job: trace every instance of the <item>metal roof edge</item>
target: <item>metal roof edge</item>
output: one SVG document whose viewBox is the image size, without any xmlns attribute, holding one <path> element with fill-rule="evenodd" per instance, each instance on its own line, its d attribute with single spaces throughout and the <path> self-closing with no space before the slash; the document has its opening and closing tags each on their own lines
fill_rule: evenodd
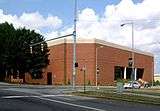
<svg viewBox="0 0 160 111">
<path fill-rule="evenodd" d="M 124 50 L 129 51 L 135 51 L 133 52 L 137 53 L 150 56 L 154 57 L 155 56 L 151 53 L 143 51 L 136 49 L 132 50 L 132 49 L 126 46 L 124 46 L 113 43 L 98 39 L 94 38 L 91 39 L 77 38 L 77 43 L 92 43 L 101 44 L 102 45 L 111 47 Z M 65 43 L 73 43 L 73 40 L 70 38 L 64 38 L 62 39 L 61 39 L 53 41 L 48 41 L 47 43 L 49 48 L 50 47 L 56 45 L 62 44 Z"/>
</svg>

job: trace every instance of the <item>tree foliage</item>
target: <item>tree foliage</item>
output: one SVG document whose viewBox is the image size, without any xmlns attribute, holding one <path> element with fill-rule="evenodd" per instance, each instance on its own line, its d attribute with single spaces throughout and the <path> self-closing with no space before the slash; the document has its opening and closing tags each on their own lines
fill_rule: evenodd
<svg viewBox="0 0 160 111">
<path fill-rule="evenodd" d="M 35 77 L 41 77 L 42 71 L 42 69 L 46 67 L 49 63 L 48 56 L 49 49 L 48 51 L 47 43 L 44 41 L 44 37 L 33 30 L 29 30 L 24 28 L 15 29 L 12 24 L 8 24 L 7 22 L 0 24 L 0 64 L 1 76 L 3 73 L 3 75 L 7 73 L 9 75 L 14 74 L 18 74 L 23 75 L 26 73 L 32 74 Z M 33 49 L 33 53 L 30 53 L 30 44 L 38 43 L 39 42 L 43 42 L 43 50 L 41 50 L 41 44 L 39 44 L 35 46 L 33 46 L 32 51 Z"/>
</svg>

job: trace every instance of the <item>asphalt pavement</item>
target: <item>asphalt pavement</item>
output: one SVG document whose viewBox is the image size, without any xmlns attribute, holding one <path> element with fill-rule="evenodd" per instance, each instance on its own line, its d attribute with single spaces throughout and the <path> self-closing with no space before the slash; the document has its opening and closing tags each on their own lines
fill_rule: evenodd
<svg viewBox="0 0 160 111">
<path fill-rule="evenodd" d="M 56 88 L 52 88 L 46 89 L 48 88 L 42 89 L 37 88 L 13 87 L 5 87 L 1 88 L 0 89 L 0 111 L 48 111 L 158 111 L 160 110 L 160 106 L 152 105 L 147 105 L 143 104 L 135 103 L 120 101 L 101 99 L 87 97 L 83 97 L 71 95 L 69 93 L 69 95 L 65 93 L 66 89 L 60 88 L 61 89 Z"/>
</svg>

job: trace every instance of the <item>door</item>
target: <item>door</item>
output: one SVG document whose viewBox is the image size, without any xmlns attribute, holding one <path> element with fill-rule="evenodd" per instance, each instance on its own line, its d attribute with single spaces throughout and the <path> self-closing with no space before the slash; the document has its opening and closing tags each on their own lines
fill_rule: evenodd
<svg viewBox="0 0 160 111">
<path fill-rule="evenodd" d="M 48 85 L 52 85 L 52 72 L 48 72 L 47 75 L 47 83 Z"/>
</svg>

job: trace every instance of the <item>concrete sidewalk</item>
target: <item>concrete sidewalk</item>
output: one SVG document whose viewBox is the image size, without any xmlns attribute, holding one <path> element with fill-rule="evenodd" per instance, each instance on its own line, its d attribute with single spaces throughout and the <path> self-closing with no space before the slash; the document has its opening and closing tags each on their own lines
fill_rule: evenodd
<svg viewBox="0 0 160 111">
<path fill-rule="evenodd" d="M 16 84 L 10 83 L 0 82 L 0 87 L 6 87 L 4 86 L 8 87 L 6 86 L 10 87 L 8 86 L 13 87 L 17 87 L 26 88 L 30 88 L 45 89 L 55 88 L 62 89 L 73 89 L 73 86 L 71 85 L 38 85 L 24 84 Z M 114 89 L 117 87 L 111 86 L 99 86 L 99 89 Z M 96 86 L 86 86 L 87 91 L 88 90 L 92 90 L 92 89 L 96 90 L 97 89 L 98 90 Z M 75 89 L 76 90 L 82 89 L 83 91 L 84 86 L 76 86 Z"/>
<path fill-rule="evenodd" d="M 83 92 L 84 90 L 84 86 L 76 86 L 74 90 L 73 87 L 71 85 L 63 86 L 47 85 L 36 85 L 20 84 L 15 84 L 0 82 L 0 88 L 16 88 L 21 90 L 23 89 L 27 90 L 28 89 L 39 90 L 44 89 L 45 93 L 46 91 L 51 92 L 53 91 L 50 91 L 55 89 L 59 91 L 66 92 L 74 92 L 78 91 L 79 92 Z M 106 93 L 104 92 L 116 93 L 117 90 L 115 86 L 99 86 L 98 90 L 96 86 L 86 86 L 86 91 L 93 91 L 102 92 Z M 160 96 L 158 95 L 144 93 L 140 93 L 136 92 L 137 93 L 133 92 L 135 93 L 130 92 L 132 91 L 128 92 L 127 90 L 125 91 L 121 94 L 134 95 L 143 96 L 145 97 L 160 98 Z M 153 90 L 154 90 L 155 87 L 153 87 Z M 152 88 L 150 88 L 151 89 L 152 91 Z"/>
<path fill-rule="evenodd" d="M 0 82 L 0 86 L 12 86 L 16 84 L 14 84 L 4 82 Z"/>
</svg>

